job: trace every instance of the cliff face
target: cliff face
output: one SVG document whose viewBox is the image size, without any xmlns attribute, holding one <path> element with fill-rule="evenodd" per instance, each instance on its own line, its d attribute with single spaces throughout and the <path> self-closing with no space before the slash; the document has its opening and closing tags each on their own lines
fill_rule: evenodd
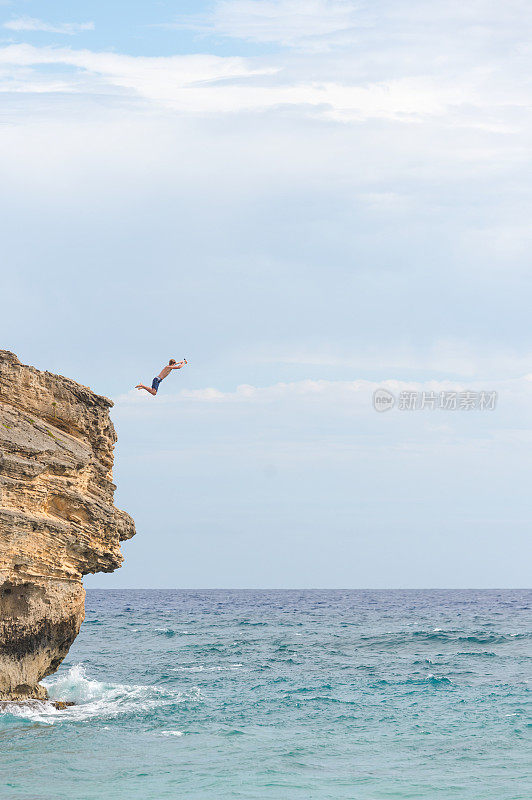
<svg viewBox="0 0 532 800">
<path fill-rule="evenodd" d="M 67 653 L 78 632 L 84 617 L 84 591 L 81 577 L 88 573 L 113 571 L 121 565 L 120 541 L 131 538 L 136 533 L 131 516 L 113 506 L 114 485 L 112 481 L 113 448 L 117 438 L 109 414 L 111 401 L 68 379 L 21 364 L 14 354 L 0 349 L 0 699 L 44 698 L 47 693 L 38 681 L 55 671 Z"/>
</svg>

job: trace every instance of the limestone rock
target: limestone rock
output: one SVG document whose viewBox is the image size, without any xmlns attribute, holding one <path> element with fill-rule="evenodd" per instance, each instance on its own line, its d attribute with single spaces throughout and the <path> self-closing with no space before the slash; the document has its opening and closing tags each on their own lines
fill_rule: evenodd
<svg viewBox="0 0 532 800">
<path fill-rule="evenodd" d="M 136 533 L 131 516 L 113 506 L 114 485 L 112 478 L 113 452 L 116 436 L 109 414 L 111 401 L 68 379 L 21 364 L 14 354 L 0 349 L 0 700 L 47 697 L 39 681 L 57 669 L 78 633 L 84 617 L 84 591 L 81 577 L 88 573 L 113 571 L 121 565 L 120 541 L 131 538 Z"/>
</svg>

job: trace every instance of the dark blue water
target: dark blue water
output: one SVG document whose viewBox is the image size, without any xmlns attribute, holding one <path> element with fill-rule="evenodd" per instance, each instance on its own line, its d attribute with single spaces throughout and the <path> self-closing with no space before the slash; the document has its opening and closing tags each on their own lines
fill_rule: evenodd
<svg viewBox="0 0 532 800">
<path fill-rule="evenodd" d="M 49 704 L 9 705 L 0 716 L 2 797 L 29 800 L 134 800 L 256 798 L 331 800 L 376 800 L 398 798 L 477 800 L 528 800 L 532 799 L 530 696 L 532 661 L 530 623 L 531 591 L 90 591 L 87 598 L 87 617 L 81 633 L 58 674 L 47 681 L 51 697 L 76 700 L 76 707 L 59 712 Z"/>
</svg>

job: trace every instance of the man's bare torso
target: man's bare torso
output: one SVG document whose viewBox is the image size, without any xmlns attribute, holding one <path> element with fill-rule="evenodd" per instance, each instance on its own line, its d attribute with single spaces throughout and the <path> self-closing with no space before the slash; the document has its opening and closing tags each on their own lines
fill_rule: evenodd
<svg viewBox="0 0 532 800">
<path fill-rule="evenodd" d="M 162 380 L 173 370 L 180 369 L 188 362 L 184 359 L 178 363 L 174 363 L 165 365 L 157 377 Z"/>
<path fill-rule="evenodd" d="M 172 366 L 166 365 L 161 371 L 158 376 L 161 380 L 165 378 L 172 370 Z"/>
</svg>

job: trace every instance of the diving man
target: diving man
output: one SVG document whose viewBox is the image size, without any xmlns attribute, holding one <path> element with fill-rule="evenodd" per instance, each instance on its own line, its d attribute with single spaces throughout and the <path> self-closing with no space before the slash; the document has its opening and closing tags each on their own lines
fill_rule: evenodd
<svg viewBox="0 0 532 800">
<path fill-rule="evenodd" d="M 145 390 L 154 396 L 156 395 L 161 381 L 173 370 L 180 369 L 189 362 L 185 359 L 178 363 L 174 359 L 170 359 L 168 365 L 164 366 L 158 376 L 153 378 L 151 388 L 140 383 L 134 388 Z"/>
</svg>

